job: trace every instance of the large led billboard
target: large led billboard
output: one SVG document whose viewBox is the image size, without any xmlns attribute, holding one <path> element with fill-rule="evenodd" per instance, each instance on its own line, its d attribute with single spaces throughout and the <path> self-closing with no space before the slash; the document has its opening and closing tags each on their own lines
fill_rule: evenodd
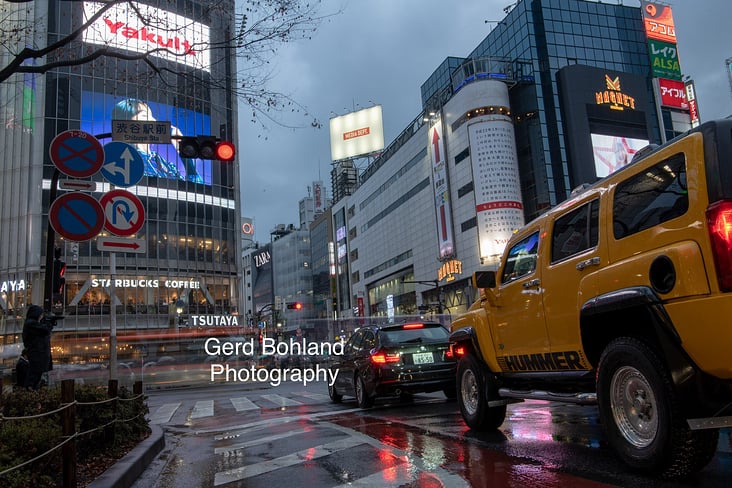
<svg viewBox="0 0 732 488">
<path fill-rule="evenodd" d="M 120 2 L 111 7 L 98 19 L 86 28 L 82 35 L 82 41 L 86 43 L 107 46 L 137 53 L 148 53 L 153 56 L 195 68 L 210 71 L 209 30 L 208 26 L 174 13 L 151 6 L 135 2 Z M 84 2 L 84 19 L 85 23 L 106 4 L 95 2 Z"/>
<path fill-rule="evenodd" d="M 642 148 L 648 145 L 648 140 L 598 134 L 592 133 L 591 136 L 596 174 L 598 178 L 607 176 L 630 163 L 634 154 Z"/>
<path fill-rule="evenodd" d="M 173 135 L 189 135 L 210 134 L 210 116 L 193 111 L 181 109 L 165 104 L 134 98 L 130 98 L 82 90 L 81 117 L 80 129 L 94 135 L 110 133 L 112 120 L 155 120 L 171 122 Z M 181 180 L 212 185 L 212 165 L 210 160 L 180 158 L 175 144 L 135 144 L 143 159 L 145 166 L 144 176 Z"/>
<path fill-rule="evenodd" d="M 378 105 L 331 119 L 330 120 L 331 159 L 337 161 L 367 154 L 382 150 L 384 146 L 383 124 L 382 117 L 382 108 Z"/>
</svg>

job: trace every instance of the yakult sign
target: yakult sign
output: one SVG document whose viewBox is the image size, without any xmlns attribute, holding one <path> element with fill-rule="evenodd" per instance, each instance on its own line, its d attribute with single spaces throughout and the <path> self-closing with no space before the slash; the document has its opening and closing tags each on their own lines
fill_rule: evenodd
<svg viewBox="0 0 732 488">
<path fill-rule="evenodd" d="M 195 68 L 210 71 L 209 30 L 207 26 L 177 14 L 139 3 L 134 3 L 135 8 L 139 10 L 140 16 L 125 2 L 113 6 L 83 32 L 83 42 L 111 47 L 139 53 L 144 53 Z M 84 2 L 84 22 L 101 9 L 104 4 L 93 2 Z"/>
</svg>

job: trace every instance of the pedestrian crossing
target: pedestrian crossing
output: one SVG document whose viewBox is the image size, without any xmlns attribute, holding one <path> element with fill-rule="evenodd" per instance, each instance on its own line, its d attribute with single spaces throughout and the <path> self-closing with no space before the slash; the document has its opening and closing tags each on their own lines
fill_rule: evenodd
<svg viewBox="0 0 732 488">
<path fill-rule="evenodd" d="M 288 407 L 296 407 L 318 403 L 330 403 L 328 395 L 304 391 L 300 391 L 287 396 L 276 394 L 251 395 L 247 397 L 234 397 L 218 400 L 200 400 L 191 405 L 186 405 L 186 420 L 199 420 L 214 417 L 217 411 L 232 408 L 238 413 L 254 412 L 268 409 Z M 184 405 L 180 402 L 171 402 L 152 408 L 149 417 L 150 424 L 165 424 L 170 423 L 175 415 L 180 413 Z"/>
</svg>

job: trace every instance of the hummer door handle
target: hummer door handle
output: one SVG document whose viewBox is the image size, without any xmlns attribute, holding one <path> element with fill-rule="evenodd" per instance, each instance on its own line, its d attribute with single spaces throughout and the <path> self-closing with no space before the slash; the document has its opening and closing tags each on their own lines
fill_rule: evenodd
<svg viewBox="0 0 732 488">
<path fill-rule="evenodd" d="M 540 280 L 538 279 L 533 279 L 531 280 L 526 282 L 522 285 L 525 289 L 537 287 L 540 285 Z"/>
<path fill-rule="evenodd" d="M 576 268 L 578 270 L 582 270 L 587 267 L 590 266 L 595 266 L 600 264 L 600 258 L 596 256 L 596 257 L 591 258 L 577 263 Z"/>
</svg>

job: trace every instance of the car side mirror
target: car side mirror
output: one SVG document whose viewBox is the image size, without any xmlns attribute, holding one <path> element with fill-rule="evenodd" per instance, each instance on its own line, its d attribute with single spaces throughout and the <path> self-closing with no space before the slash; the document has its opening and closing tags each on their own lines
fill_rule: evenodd
<svg viewBox="0 0 732 488">
<path fill-rule="evenodd" d="M 479 288 L 496 288 L 496 271 L 476 271 L 473 276 L 473 283 L 474 287 Z"/>
</svg>

